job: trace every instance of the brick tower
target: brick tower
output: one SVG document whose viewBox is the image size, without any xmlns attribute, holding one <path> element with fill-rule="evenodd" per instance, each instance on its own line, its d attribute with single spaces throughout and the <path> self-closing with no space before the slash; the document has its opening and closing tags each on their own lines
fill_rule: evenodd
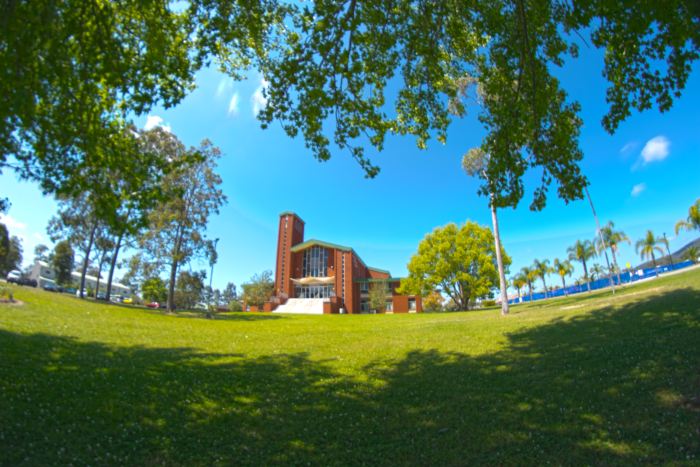
<svg viewBox="0 0 700 467">
<path fill-rule="evenodd" d="M 289 298 L 293 297 L 293 288 L 290 280 L 293 269 L 291 248 L 304 242 L 304 221 L 294 213 L 286 211 L 280 214 L 278 236 L 275 277 L 275 295 L 280 296 L 285 293 Z"/>
</svg>

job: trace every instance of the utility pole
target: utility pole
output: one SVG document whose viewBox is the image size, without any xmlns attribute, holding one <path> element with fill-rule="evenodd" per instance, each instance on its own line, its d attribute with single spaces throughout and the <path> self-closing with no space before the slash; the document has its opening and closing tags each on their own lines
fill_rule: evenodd
<svg viewBox="0 0 700 467">
<path fill-rule="evenodd" d="M 607 246 L 603 237 L 599 222 L 589 193 L 586 186 L 583 186 L 585 190 L 591 206 L 598 228 L 598 233 L 604 250 L 608 271 L 610 271 L 610 265 L 607 253 Z M 615 294 L 614 281 L 611 274 L 610 276 L 613 295 Z"/>
<path fill-rule="evenodd" d="M 216 261 L 217 257 L 216 252 L 216 248 L 219 238 L 215 239 L 213 253 L 212 258 L 210 258 L 211 269 L 209 294 L 207 306 L 207 318 L 212 320 L 212 316 L 210 312 L 212 288 L 214 265 Z"/>
<path fill-rule="evenodd" d="M 669 246 L 668 241 L 666 238 L 666 235 L 664 231 L 663 235 L 666 242 L 667 250 L 669 258 L 670 263 L 672 270 L 674 270 L 673 259 L 671 255 Z"/>
</svg>

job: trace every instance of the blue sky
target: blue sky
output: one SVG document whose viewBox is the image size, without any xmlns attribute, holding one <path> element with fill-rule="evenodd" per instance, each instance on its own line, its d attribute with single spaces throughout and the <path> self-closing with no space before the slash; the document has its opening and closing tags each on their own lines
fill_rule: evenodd
<svg viewBox="0 0 700 467">
<path fill-rule="evenodd" d="M 453 123 L 445 146 L 432 139 L 427 150 L 420 151 L 410 137 L 390 137 L 382 154 L 368 146 L 367 153 L 382 172 L 373 180 L 365 179 L 359 165 L 344 151 L 334 149 L 331 161 L 320 163 L 314 159 L 302 140 L 287 138 L 278 123 L 263 131 L 254 115 L 265 104 L 261 91 L 264 82 L 254 74 L 246 82 L 235 82 L 211 68 L 197 73 L 197 89 L 174 109 L 157 109 L 134 120 L 138 126 L 165 125 L 188 146 L 208 138 L 225 153 L 218 168 L 229 203 L 210 221 L 207 236 L 219 239 L 219 260 L 214 273 L 214 287 L 223 288 L 228 281 L 239 285 L 255 274 L 274 267 L 277 218 L 282 211 L 295 211 L 306 223 L 306 236 L 353 247 L 368 265 L 390 270 L 395 277 L 407 275 L 406 264 L 426 233 L 449 222 L 461 223 L 468 219 L 491 226 L 491 219 L 486 199 L 476 195 L 478 181 L 467 177 L 460 167 L 462 154 L 479 144 L 484 133 L 473 113 Z M 581 101 L 584 124 L 580 141 L 585 157 L 580 166 L 591 182 L 590 191 L 601 223 L 613 220 L 634 242 L 650 228 L 658 235 L 666 232 L 673 251 L 698 236 L 693 233 L 681 233 L 677 239 L 673 230 L 676 221 L 687 216 L 688 207 L 700 196 L 698 177 L 700 173 L 700 74 L 693 74 L 682 96 L 665 115 L 653 110 L 630 116 L 612 137 L 603 130 L 599 122 L 607 109 L 600 51 L 583 49 L 580 58 L 555 71 L 572 98 Z M 596 226 L 587 200 L 566 204 L 552 196 L 543 212 L 529 212 L 529 194 L 539 181 L 540 172 L 532 170 L 526 177 L 527 196 L 517 208 L 498 211 L 503 246 L 513 258 L 512 273 L 536 259 L 566 258 L 566 248 L 579 239 L 593 239 Z M 9 196 L 13 207 L 2 219 L 12 234 L 24 237 L 25 261 L 30 261 L 35 244 L 49 243 L 45 229 L 57 206 L 50 197 L 43 197 L 34 183 L 18 182 L 8 170 L 0 178 L 0 197 Z M 621 264 L 641 262 L 632 245 L 621 248 Z M 581 265 L 575 262 L 575 278 L 583 274 Z M 192 269 L 206 268 L 204 264 L 194 263 Z"/>
</svg>

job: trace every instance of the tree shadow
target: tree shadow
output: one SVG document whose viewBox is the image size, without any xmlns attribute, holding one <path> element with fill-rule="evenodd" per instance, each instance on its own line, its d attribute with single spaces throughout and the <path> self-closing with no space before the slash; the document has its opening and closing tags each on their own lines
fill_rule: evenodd
<svg viewBox="0 0 700 467">
<path fill-rule="evenodd" d="M 700 370 L 700 292 L 689 288 L 657 294 L 644 300 L 609 307 L 570 319 L 560 319 L 507 334 L 501 351 L 477 356 L 426 349 L 410 350 L 402 359 L 377 358 L 353 374 L 336 359 L 314 360 L 304 353 L 255 356 L 204 354 L 195 349 L 120 347 L 42 334 L 25 335 L 0 330 L 0 381 L 3 391 L 0 402 L 1 465 L 269 465 L 273 464 L 356 465 L 624 465 L 641 461 L 656 464 L 697 465 Z"/>
</svg>

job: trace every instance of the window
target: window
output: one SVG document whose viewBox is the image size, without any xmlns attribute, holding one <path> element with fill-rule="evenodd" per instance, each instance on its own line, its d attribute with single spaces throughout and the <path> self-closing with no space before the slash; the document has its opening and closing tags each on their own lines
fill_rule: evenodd
<svg viewBox="0 0 700 467">
<path fill-rule="evenodd" d="M 409 299 L 408 303 L 409 307 L 409 310 L 416 310 L 416 300 L 414 299 Z"/>
<path fill-rule="evenodd" d="M 367 300 L 362 300 L 361 303 L 361 307 L 360 311 L 363 312 L 369 312 L 369 301 Z"/>
<path fill-rule="evenodd" d="M 365 294 L 369 293 L 369 283 L 368 283 L 365 282 L 360 284 L 360 290 L 361 294 Z"/>
<path fill-rule="evenodd" d="M 303 269 L 302 273 L 303 277 L 327 277 L 328 255 L 328 249 L 317 245 L 314 245 L 303 252 Z"/>
<path fill-rule="evenodd" d="M 394 287 L 393 288 L 394 283 L 390 282 L 387 282 L 387 295 L 393 295 Z"/>
<path fill-rule="evenodd" d="M 386 300 L 385 307 L 385 311 L 393 311 L 393 300 Z"/>
</svg>

